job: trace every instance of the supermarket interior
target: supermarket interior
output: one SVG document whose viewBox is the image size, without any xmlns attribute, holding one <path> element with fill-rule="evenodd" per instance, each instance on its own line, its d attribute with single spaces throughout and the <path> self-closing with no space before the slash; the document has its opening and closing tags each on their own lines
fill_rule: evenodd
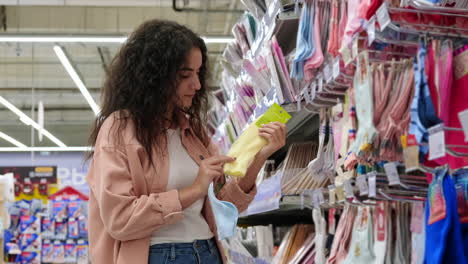
<svg viewBox="0 0 468 264">
<path fill-rule="evenodd" d="M 30 264 L 53 263 L 99 264 L 194 263 L 321 264 L 439 264 L 468 263 L 468 0 L 71 0 L 0 0 L 0 242 L 0 263 Z"/>
</svg>

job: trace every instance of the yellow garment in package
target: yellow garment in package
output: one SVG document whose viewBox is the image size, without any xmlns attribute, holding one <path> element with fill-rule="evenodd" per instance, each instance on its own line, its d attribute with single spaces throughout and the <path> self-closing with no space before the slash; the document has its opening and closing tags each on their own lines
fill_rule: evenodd
<svg viewBox="0 0 468 264">
<path fill-rule="evenodd" d="M 234 143 L 226 156 L 235 157 L 236 161 L 224 165 L 224 174 L 236 177 L 244 177 L 248 168 L 258 152 L 269 143 L 265 138 L 260 136 L 258 131 L 260 126 L 273 122 L 280 122 L 286 124 L 291 117 L 281 106 L 275 103 L 267 111 L 251 124 L 248 127 Z"/>
</svg>

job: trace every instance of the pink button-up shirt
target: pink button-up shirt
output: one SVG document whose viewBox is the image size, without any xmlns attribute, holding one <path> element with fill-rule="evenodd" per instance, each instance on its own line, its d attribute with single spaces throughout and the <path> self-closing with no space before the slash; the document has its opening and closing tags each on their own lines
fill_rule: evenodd
<svg viewBox="0 0 468 264">
<path fill-rule="evenodd" d="M 167 190 L 169 168 L 168 155 L 153 155 L 154 168 L 142 146 L 136 138 L 132 122 L 128 121 L 125 128 L 121 133 L 122 137 L 119 141 L 114 133 L 123 120 L 118 114 L 114 113 L 104 121 L 96 141 L 94 154 L 87 177 L 90 186 L 89 215 L 89 232 L 90 256 L 93 264 L 143 264 L 148 262 L 150 241 L 153 232 L 162 226 L 171 224 L 183 218 L 182 208 L 179 198 L 178 190 Z M 201 157 L 207 158 L 218 153 L 216 147 L 212 144 L 206 147 L 199 138 L 195 136 L 186 119 L 182 119 L 181 128 L 181 141 L 188 153 L 198 165 Z M 219 199 L 234 203 L 238 208 L 240 212 L 246 209 L 256 193 L 255 185 L 247 194 L 240 188 L 234 179 L 226 183 L 217 195 Z M 202 212 L 213 234 L 217 234 L 214 216 L 207 198 Z M 224 264 L 227 261 L 219 241 L 217 240 Z"/>
</svg>

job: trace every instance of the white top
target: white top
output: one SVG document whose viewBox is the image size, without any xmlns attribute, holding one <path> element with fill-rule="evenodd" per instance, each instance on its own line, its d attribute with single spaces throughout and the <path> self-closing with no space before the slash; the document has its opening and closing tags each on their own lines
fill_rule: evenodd
<svg viewBox="0 0 468 264">
<path fill-rule="evenodd" d="M 201 213 L 204 203 L 204 199 L 199 199 L 189 207 L 183 210 L 184 218 L 174 224 L 163 226 L 152 234 L 151 245 L 166 243 L 189 243 L 198 240 L 203 240 L 210 239 L 214 236 Z M 169 174 L 167 190 L 178 189 L 184 188 L 189 186 L 193 183 L 197 176 L 199 167 L 189 155 L 181 143 L 180 134 L 180 130 L 169 130 L 168 134 Z"/>
</svg>

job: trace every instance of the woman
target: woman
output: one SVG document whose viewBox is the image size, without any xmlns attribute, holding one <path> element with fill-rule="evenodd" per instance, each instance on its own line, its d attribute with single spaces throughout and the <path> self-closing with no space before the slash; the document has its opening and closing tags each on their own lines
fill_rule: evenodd
<svg viewBox="0 0 468 264">
<path fill-rule="evenodd" d="M 259 153 L 243 179 L 223 182 L 223 164 L 234 161 L 231 157 L 218 155 L 205 132 L 205 121 L 208 93 L 205 80 L 207 73 L 207 51 L 204 41 L 189 29 L 174 22 L 152 20 L 143 24 L 132 34 L 116 56 L 110 66 L 104 87 L 101 117 L 97 119 L 91 139 L 94 150 L 87 180 L 91 188 L 89 206 L 89 235 L 91 260 L 93 264 L 194 263 L 225 263 L 226 259 L 216 237 L 216 226 L 207 195 L 208 187 L 212 181 L 224 183 L 217 194 L 217 198 L 234 203 L 240 212 L 245 210 L 256 193 L 255 180 L 260 169 L 268 157 L 285 144 L 285 126 L 275 122 L 261 128 L 259 134 L 270 141 Z"/>
</svg>

